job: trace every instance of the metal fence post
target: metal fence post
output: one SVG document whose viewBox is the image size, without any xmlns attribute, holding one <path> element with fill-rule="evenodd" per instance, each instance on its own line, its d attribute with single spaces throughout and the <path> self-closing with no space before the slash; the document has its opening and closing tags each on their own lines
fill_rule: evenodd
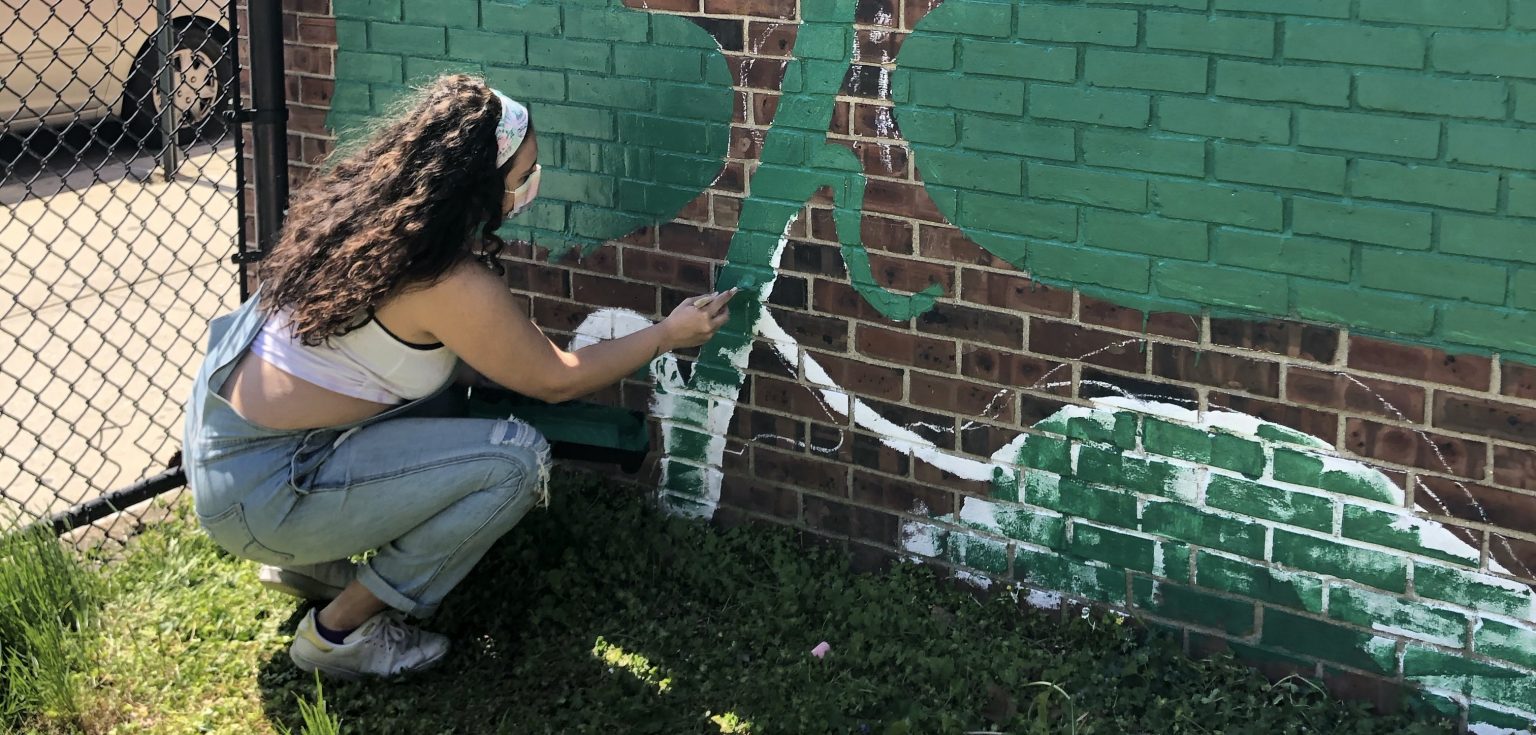
<svg viewBox="0 0 1536 735">
<path fill-rule="evenodd" d="M 175 47 L 170 0 L 156 0 L 156 11 L 158 15 L 158 31 L 156 41 L 159 53 L 160 67 L 156 76 L 156 83 L 159 94 L 158 116 L 161 135 L 160 159 L 165 180 L 172 180 L 180 169 L 181 157 L 178 138 L 180 122 L 175 101 L 176 88 L 178 81 L 172 56 Z"/>
<path fill-rule="evenodd" d="M 252 133 L 254 148 L 254 179 L 256 198 L 257 253 L 243 255 L 247 263 L 258 259 L 274 246 L 286 212 L 289 193 L 287 162 L 288 158 L 286 124 L 288 116 L 283 82 L 284 68 L 281 3 L 276 0 L 251 0 L 249 7 L 250 41 L 251 45 Z"/>
</svg>

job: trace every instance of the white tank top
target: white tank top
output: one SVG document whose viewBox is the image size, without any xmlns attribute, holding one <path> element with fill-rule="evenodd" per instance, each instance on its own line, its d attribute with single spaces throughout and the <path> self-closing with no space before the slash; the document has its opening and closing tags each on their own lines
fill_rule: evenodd
<svg viewBox="0 0 1536 735">
<path fill-rule="evenodd" d="M 415 345 L 396 338 L 372 316 L 362 325 L 319 346 L 307 346 L 293 335 L 288 311 L 284 310 L 268 318 L 250 348 L 254 354 L 285 373 L 337 393 L 383 404 L 394 404 L 430 395 L 451 379 L 458 357 L 443 345 Z"/>
</svg>

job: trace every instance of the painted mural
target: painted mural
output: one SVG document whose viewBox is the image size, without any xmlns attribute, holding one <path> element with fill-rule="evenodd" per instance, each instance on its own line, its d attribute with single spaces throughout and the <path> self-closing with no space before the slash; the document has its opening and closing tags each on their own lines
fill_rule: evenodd
<svg viewBox="0 0 1536 735">
<path fill-rule="evenodd" d="M 831 415 L 979 490 L 953 514 L 914 506 L 894 543 L 912 558 L 964 566 L 981 587 L 994 575 L 1027 581 L 1036 605 L 1091 600 L 1183 625 L 1221 631 L 1244 655 L 1282 659 L 1312 656 L 1422 686 L 1426 701 L 1449 712 L 1465 705 L 1477 733 L 1536 731 L 1536 592 L 1509 577 L 1532 574 L 1508 545 L 1480 548 L 1420 515 L 1442 501 L 1423 483 L 1409 494 L 1381 472 L 1291 429 L 1233 412 L 1201 412 L 1129 392 L 1062 409 L 982 461 L 943 449 L 925 430 L 890 419 L 837 381 L 778 324 L 767 307 L 792 230 L 817 192 L 829 192 L 842 258 L 856 292 L 884 318 L 902 322 L 926 313 L 945 293 L 893 291 L 877 283 L 859 235 L 867 183 L 861 158 L 826 134 L 855 55 L 855 0 L 802 2 L 792 57 L 781 62 L 782 91 L 716 288 L 743 287 L 729 324 L 686 370 L 669 354 L 653 362 L 654 412 L 662 428 L 659 497 L 675 513 L 710 518 L 719 502 L 729 435 L 754 342 L 763 340 Z M 979 246 L 1033 276 L 1143 310 L 1298 316 L 1436 345 L 1536 356 L 1536 328 L 1512 264 L 1527 261 L 1524 200 L 1500 189 L 1498 167 L 1478 146 L 1518 128 L 1446 130 L 1454 150 L 1427 150 L 1423 126 L 1338 116 L 1337 74 L 1279 75 L 1232 58 L 1273 53 L 1273 27 L 1260 18 L 1168 13 L 1138 32 L 1135 11 L 1069 2 L 938 1 L 875 82 L 894 113 L 881 118 L 891 138 L 905 137 L 933 204 Z M 361 102 L 339 84 L 332 125 L 342 129 L 384 109 L 403 81 L 452 69 L 482 72 L 498 87 L 531 103 L 541 136 L 546 199 L 506 233 L 556 251 L 594 248 L 670 219 L 719 179 L 731 134 L 733 69 L 712 33 L 688 19 L 623 4 L 530 2 L 479 3 L 474 30 L 448 29 L 444 46 L 365 86 Z M 606 308 L 587 317 L 571 346 L 625 335 L 652 323 L 647 315 Z M 369 51 L 348 49 L 346 18 L 367 16 L 366 0 L 336 0 L 341 66 L 375 63 Z M 1460 293 L 1420 274 L 1425 267 L 1484 277 L 1478 294 Z M 1319 37 L 1348 41 L 1348 16 L 1315 18 Z M 1128 56 L 1140 32 L 1152 46 L 1185 54 Z M 1348 148 L 1382 160 L 1324 152 L 1341 129 Z M 1078 85 L 1078 41 L 1103 45 L 1085 56 L 1086 86 Z M 1384 95 L 1392 80 L 1367 74 L 1361 94 Z M 1240 108 L 1220 98 L 1244 95 L 1274 104 Z M 1412 201 L 1384 190 L 1390 181 L 1411 182 Z M 1351 271 L 1355 245 L 1369 269 Z"/>
</svg>

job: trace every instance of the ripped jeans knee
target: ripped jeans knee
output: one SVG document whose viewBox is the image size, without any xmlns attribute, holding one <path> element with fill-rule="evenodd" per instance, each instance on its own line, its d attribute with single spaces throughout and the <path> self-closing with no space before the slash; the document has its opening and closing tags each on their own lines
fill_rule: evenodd
<svg viewBox="0 0 1536 735">
<path fill-rule="evenodd" d="M 552 462 L 550 446 L 544 436 L 531 425 L 514 416 L 507 419 L 496 421 L 493 425 L 490 438 L 491 444 L 499 446 L 515 446 L 530 449 L 538 460 L 537 477 L 534 489 L 539 507 L 549 506 L 549 485 Z"/>
</svg>

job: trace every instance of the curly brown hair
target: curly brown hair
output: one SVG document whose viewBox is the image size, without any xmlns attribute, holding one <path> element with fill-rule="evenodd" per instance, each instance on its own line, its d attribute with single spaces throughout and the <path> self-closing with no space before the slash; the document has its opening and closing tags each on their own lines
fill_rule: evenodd
<svg viewBox="0 0 1536 735">
<path fill-rule="evenodd" d="M 334 154 L 328 168 L 308 182 L 296 195 L 278 243 L 263 263 L 263 310 L 269 314 L 288 308 L 296 335 L 306 345 L 317 345 L 352 328 L 388 296 L 434 283 L 459 264 L 478 255 L 491 268 L 505 243 L 494 232 L 501 225 L 504 179 L 513 161 L 497 168 L 495 131 L 502 105 L 482 78 L 458 74 L 440 77 L 414 93 L 359 146 Z"/>
</svg>

